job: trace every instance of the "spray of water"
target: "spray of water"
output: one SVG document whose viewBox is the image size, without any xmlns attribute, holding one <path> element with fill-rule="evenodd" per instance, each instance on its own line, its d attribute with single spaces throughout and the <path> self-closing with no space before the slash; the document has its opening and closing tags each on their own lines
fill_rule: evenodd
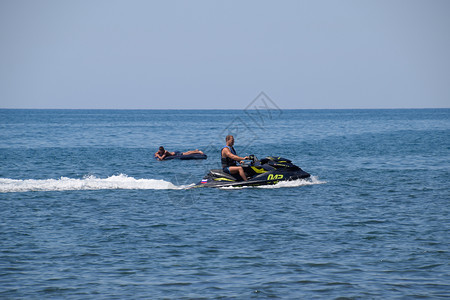
<svg viewBox="0 0 450 300">
<path fill-rule="evenodd" d="M 154 179 L 137 179 L 123 174 L 102 178 L 98 178 L 92 175 L 79 179 L 63 177 L 56 179 L 27 179 L 21 180 L 16 179 L 0 178 L 0 193 L 17 192 L 44 191 L 64 191 L 87 190 L 105 190 L 128 189 L 157 190 L 180 190 L 192 187 L 193 184 L 183 185 L 175 185 L 169 181 Z M 304 186 L 327 183 L 324 181 L 320 181 L 314 176 L 306 180 L 282 181 L 274 185 L 264 186 L 260 186 L 256 188 L 266 188 L 270 189 L 279 188 Z M 237 189 L 237 187 L 230 187 L 224 189 Z"/>
</svg>

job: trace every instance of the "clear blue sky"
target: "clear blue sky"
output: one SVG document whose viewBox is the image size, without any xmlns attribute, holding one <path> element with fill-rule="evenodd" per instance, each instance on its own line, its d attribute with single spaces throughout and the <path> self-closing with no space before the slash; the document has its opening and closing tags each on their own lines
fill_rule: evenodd
<svg viewBox="0 0 450 300">
<path fill-rule="evenodd" d="M 450 1 L 446 0 L 300 1 L 148 1 L 81 0 L 77 1 L 43 0 L 0 0 L 0 108 L 109 108 L 116 109 L 207 108 L 243 108 L 263 90 L 281 108 L 401 108 L 450 107 Z"/>
</svg>

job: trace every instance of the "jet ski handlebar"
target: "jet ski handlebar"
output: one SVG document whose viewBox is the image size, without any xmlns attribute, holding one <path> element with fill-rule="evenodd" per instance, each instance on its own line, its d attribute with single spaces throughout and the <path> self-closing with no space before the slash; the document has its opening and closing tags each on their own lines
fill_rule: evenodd
<svg viewBox="0 0 450 300">
<path fill-rule="evenodd" d="M 258 160 L 256 156 L 252 154 L 253 155 L 248 155 L 247 157 L 249 158 L 245 161 L 251 161 L 249 162 L 245 162 L 241 165 L 245 166 L 249 166 L 252 165 Z"/>
<path fill-rule="evenodd" d="M 248 156 L 248 159 L 252 161 L 253 163 L 257 161 L 258 160 L 256 156 L 252 154 Z"/>
</svg>

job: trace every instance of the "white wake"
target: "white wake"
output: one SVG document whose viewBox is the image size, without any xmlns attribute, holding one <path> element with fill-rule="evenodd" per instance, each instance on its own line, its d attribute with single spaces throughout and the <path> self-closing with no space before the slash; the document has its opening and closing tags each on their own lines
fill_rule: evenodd
<svg viewBox="0 0 450 300">
<path fill-rule="evenodd" d="M 44 191 L 63 191 L 86 190 L 103 190 L 126 189 L 147 189 L 151 190 L 182 189 L 187 186 L 177 186 L 165 180 L 149 179 L 136 179 L 123 174 L 119 174 L 106 178 L 98 178 L 94 176 L 88 176 L 81 179 L 62 177 L 58 179 L 45 179 L 41 180 L 35 179 L 29 179 L 21 180 L 4 178 L 0 178 L 0 193 L 15 192 Z"/>
<path fill-rule="evenodd" d="M 302 179 L 287 181 L 281 181 L 273 185 L 250 186 L 242 187 L 224 187 L 220 189 L 232 189 L 253 188 L 270 189 L 283 188 L 296 187 L 314 185 L 327 183 L 328 182 L 319 180 L 317 176 L 311 176 L 310 178 L 306 179 Z"/>
<path fill-rule="evenodd" d="M 175 185 L 169 181 L 154 179 L 137 179 L 123 174 L 102 178 L 98 178 L 94 176 L 87 176 L 81 179 L 62 177 L 58 179 L 23 179 L 25 180 L 16 179 L 0 178 L 0 193 L 17 192 L 44 191 L 65 191 L 88 190 L 110 190 L 123 189 L 130 190 L 134 189 L 149 190 L 179 190 L 188 188 L 193 186 L 193 184 L 187 185 Z M 313 176 L 308 179 L 302 179 L 290 181 L 281 181 L 274 185 L 270 185 L 253 187 L 225 187 L 220 189 L 262 188 L 269 189 L 304 186 L 327 183 L 324 181 L 320 181 L 317 177 Z"/>
<path fill-rule="evenodd" d="M 320 184 L 324 184 L 327 182 L 319 180 L 317 176 L 311 176 L 310 178 L 306 179 L 301 179 L 289 181 L 281 181 L 274 185 L 259 186 L 256 188 L 278 188 L 293 187 L 306 186 Z"/>
</svg>

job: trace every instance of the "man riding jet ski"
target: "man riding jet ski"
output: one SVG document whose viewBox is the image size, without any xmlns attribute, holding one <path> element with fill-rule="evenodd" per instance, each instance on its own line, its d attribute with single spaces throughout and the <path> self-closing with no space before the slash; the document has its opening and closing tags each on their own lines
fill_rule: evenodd
<svg viewBox="0 0 450 300">
<path fill-rule="evenodd" d="M 233 147 L 234 139 L 227 136 L 227 146 L 222 149 L 222 163 L 223 169 L 212 169 L 195 187 L 222 187 L 235 186 L 233 187 L 268 185 L 275 184 L 280 181 L 284 181 L 309 178 L 310 174 L 304 171 L 296 165 L 292 164 L 290 160 L 280 157 L 274 157 L 270 156 L 263 159 L 259 160 L 253 155 L 244 158 L 237 156 Z M 241 161 L 241 166 L 236 166 L 235 161 Z M 243 162 L 248 159 L 250 162 Z"/>
<path fill-rule="evenodd" d="M 226 146 L 222 148 L 221 153 L 221 161 L 222 167 L 224 172 L 230 174 L 239 174 L 243 181 L 247 181 L 247 178 L 242 167 L 243 166 L 237 166 L 236 162 L 238 161 L 242 164 L 248 157 L 241 157 L 237 156 L 236 152 L 233 146 L 234 144 L 234 137 L 231 135 L 226 135 Z"/>
</svg>

